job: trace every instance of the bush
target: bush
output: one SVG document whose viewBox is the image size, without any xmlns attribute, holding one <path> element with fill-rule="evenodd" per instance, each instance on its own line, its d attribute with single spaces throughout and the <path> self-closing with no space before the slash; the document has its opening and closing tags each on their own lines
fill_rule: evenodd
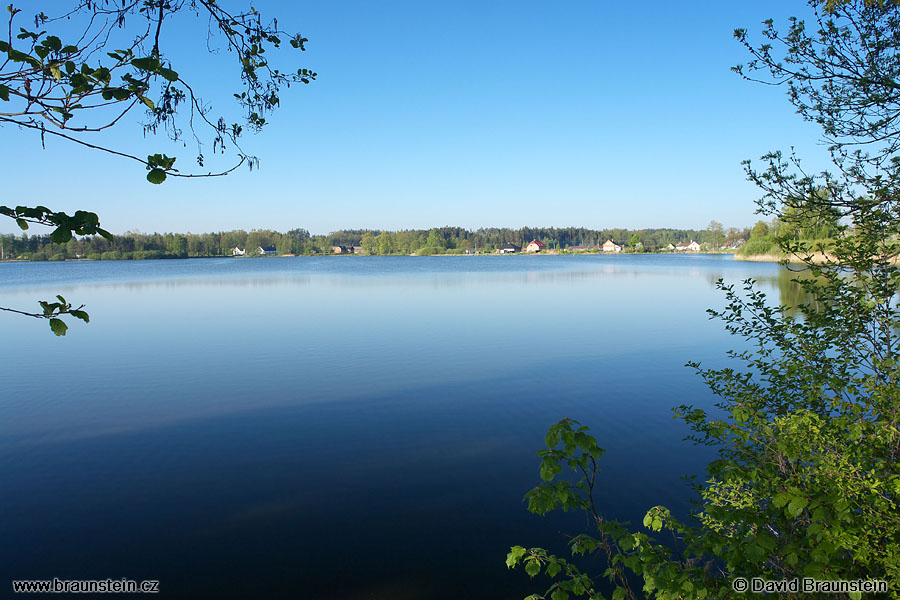
<svg viewBox="0 0 900 600">
<path fill-rule="evenodd" d="M 748 241 L 739 248 L 736 253 L 741 256 L 750 256 L 772 254 L 777 255 L 781 255 L 782 253 L 776 241 L 770 235 L 765 237 L 753 238 Z"/>
<path fill-rule="evenodd" d="M 99 253 L 89 253 L 87 256 L 88 260 L 101 260 L 101 254 Z"/>
<path fill-rule="evenodd" d="M 66 258 L 65 254 L 61 253 L 57 253 L 50 257 L 48 260 L 53 261 L 64 261 L 67 259 Z"/>
<path fill-rule="evenodd" d="M 122 260 L 122 253 L 117 251 L 109 251 L 103 252 L 100 256 L 101 260 Z"/>
</svg>

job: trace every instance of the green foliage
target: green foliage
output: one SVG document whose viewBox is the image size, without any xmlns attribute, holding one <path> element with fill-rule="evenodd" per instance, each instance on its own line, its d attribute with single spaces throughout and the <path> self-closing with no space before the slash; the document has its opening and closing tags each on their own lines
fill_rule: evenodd
<svg viewBox="0 0 900 600">
<path fill-rule="evenodd" d="M 769 236 L 769 226 L 765 222 L 760 220 L 752 227 L 750 239 L 752 240 Z"/>
<path fill-rule="evenodd" d="M 706 232 L 705 241 L 710 245 L 712 249 L 716 250 L 720 248 L 724 239 L 724 226 L 718 221 L 713 220 L 708 224 Z"/>
<path fill-rule="evenodd" d="M 737 254 L 742 256 L 765 255 L 773 255 L 777 256 L 781 255 L 781 249 L 777 241 L 770 236 L 752 238 L 738 249 Z"/>
<path fill-rule="evenodd" d="M 640 235 L 636 233 L 630 239 L 628 243 L 629 247 L 633 249 L 640 247 L 643 247 L 643 243 Z"/>
<path fill-rule="evenodd" d="M 710 464 L 705 483 L 697 486 L 700 509 L 688 524 L 675 519 L 665 507 L 652 507 L 643 518 L 644 531 L 629 530 L 626 524 L 604 519 L 593 501 L 599 470 L 595 457 L 603 453 L 586 429 L 567 419 L 549 428 L 546 450 L 539 451 L 541 484 L 526 494 L 529 510 L 540 515 L 556 509 L 582 509 L 588 514 L 596 533 L 574 536 L 568 548 L 573 555 L 596 559 L 605 567 L 604 575 L 616 588 L 616 597 L 639 598 L 643 595 L 629 586 L 629 573 L 640 577 L 644 596 L 656 598 L 730 598 L 734 577 L 782 580 L 804 577 L 823 579 L 881 579 L 900 586 L 900 475 L 897 464 L 898 430 L 877 419 L 859 420 L 860 410 L 847 410 L 853 417 L 831 417 L 813 409 L 783 407 L 783 398 L 770 407 L 750 392 L 741 396 L 755 400 L 753 409 L 730 398 L 719 407 L 731 409 L 731 418 L 714 419 L 688 406 L 678 410 L 707 444 L 719 447 L 720 458 Z M 577 597 L 599 598 L 595 582 L 579 567 L 538 548 L 513 547 L 507 557 L 507 567 L 523 564 L 532 578 L 543 569 L 547 577 L 559 579 L 540 597 L 551 597 L 558 588 Z M 736 381 L 722 372 L 706 371 L 703 376 L 734 389 Z M 677 538 L 675 549 L 653 537 L 660 532 Z M 556 479 L 566 472 L 574 473 L 577 479 Z M 897 410 L 896 389 L 890 406 Z M 862 443 L 873 436 L 881 437 L 874 443 Z"/>
<path fill-rule="evenodd" d="M 145 160 L 126 152 L 83 141 L 89 134 L 120 125 L 122 117 L 137 108 L 149 119 L 143 133 L 165 132 L 173 141 L 181 141 L 182 132 L 188 130 L 199 143 L 203 130 L 210 136 L 214 153 L 225 152 L 226 145 L 237 152 L 238 165 L 247 163 L 252 167 L 257 160 L 242 151 L 238 142 L 245 127 L 258 130 L 267 123 L 266 116 L 279 106 L 281 89 L 294 83 L 309 84 L 317 74 L 306 68 L 279 69 L 272 63 L 286 40 L 292 50 L 305 51 L 306 37 L 280 30 L 275 19 L 265 21 L 252 6 L 243 12 L 230 12 L 223 3 L 201 2 L 188 7 L 181 3 L 151 1 L 122 3 L 77 1 L 64 15 L 34 14 L 33 29 L 20 26 L 22 10 L 9 6 L 7 30 L 20 32 L 14 39 L 0 40 L 0 51 L 7 59 L 0 67 L 0 101 L 6 103 L 0 121 L 35 130 L 42 136 L 52 135 L 143 163 L 149 171 L 147 180 L 158 185 L 169 176 L 201 177 L 226 174 L 238 166 L 216 173 L 181 174 L 173 168 L 174 159 L 156 153 Z M 189 16 L 191 12 L 202 19 L 198 22 L 213 49 L 218 42 L 228 49 L 238 73 L 239 88 L 232 96 L 244 117 L 229 124 L 224 117 L 215 118 L 172 64 L 179 59 L 160 45 L 171 22 L 178 16 Z M 202 151 L 196 156 L 199 167 L 205 166 Z M 111 34 L 114 29 L 124 32 L 113 41 Z M 180 125 L 181 112 L 187 112 L 185 123 Z M 58 36 L 42 28 L 58 29 Z M 63 29 L 71 39 L 61 39 Z M 114 49 L 109 46 L 114 43 L 125 46 Z M 40 111 L 30 110 L 35 105 L 42 107 Z"/>
<path fill-rule="evenodd" d="M 31 313 L 5 308 L 0 308 L 0 310 L 47 320 L 51 330 L 56 336 L 65 336 L 69 327 L 61 317 L 69 315 L 86 323 L 90 321 L 88 313 L 82 310 L 83 306 L 74 307 L 61 296 L 57 296 L 55 301 L 40 301 L 39 305 L 42 311 L 38 313 Z"/>
<path fill-rule="evenodd" d="M 6 206 L 0 206 L 0 214 L 14 219 L 22 231 L 29 229 L 29 223 L 36 223 L 55 227 L 49 238 L 56 243 L 63 243 L 71 239 L 73 234 L 82 235 L 90 235 L 97 234 L 107 239 L 112 239 L 112 234 L 99 227 L 99 218 L 95 213 L 78 210 L 71 216 L 63 212 L 54 212 L 44 206 L 31 207 L 19 206 L 13 208 Z"/>
</svg>

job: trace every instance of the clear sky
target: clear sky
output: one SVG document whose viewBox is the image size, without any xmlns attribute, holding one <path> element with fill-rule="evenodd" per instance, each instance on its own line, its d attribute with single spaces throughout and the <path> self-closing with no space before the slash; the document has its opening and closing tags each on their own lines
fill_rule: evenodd
<svg viewBox="0 0 900 600">
<path fill-rule="evenodd" d="M 714 2 L 480 1 L 459 0 L 386 2 L 305 0 L 291 3 L 269 0 L 252 3 L 264 16 L 277 16 L 280 28 L 302 32 L 309 40 L 306 54 L 285 53 L 285 65 L 306 66 L 318 72 L 316 82 L 284 91 L 281 105 L 262 134 L 245 136 L 243 147 L 261 158 L 260 170 L 242 170 L 221 179 L 172 180 L 157 187 L 146 182 L 142 165 L 48 139 L 43 150 L 38 135 L 0 126 L 5 204 L 44 204 L 57 210 L 93 209 L 110 231 L 213 231 L 242 228 L 305 229 L 321 234 L 341 228 L 398 229 L 453 225 L 467 228 L 545 226 L 704 228 L 713 218 L 728 226 L 752 226 L 758 191 L 746 181 L 740 162 L 771 150 L 796 148 L 812 171 L 828 167 L 817 129 L 795 115 L 782 89 L 745 82 L 729 69 L 748 58 L 731 34 L 736 26 L 758 32 L 765 17 L 781 22 L 805 11 L 803 2 Z M 190 76 L 215 111 L 231 107 L 238 77 L 227 53 L 207 53 L 203 21 L 187 15 L 163 39 L 163 49 L 181 75 Z M 173 148 L 160 139 L 145 139 L 137 115 L 102 140 L 139 155 L 162 151 L 178 154 L 180 166 L 192 163 L 195 147 Z M 3 220 L 0 232 L 19 232 L 14 223 Z M 224 5 L 246 6 L 246 0 L 222 0 Z M 61 8 L 69 3 L 58 0 L 41 4 Z"/>
</svg>

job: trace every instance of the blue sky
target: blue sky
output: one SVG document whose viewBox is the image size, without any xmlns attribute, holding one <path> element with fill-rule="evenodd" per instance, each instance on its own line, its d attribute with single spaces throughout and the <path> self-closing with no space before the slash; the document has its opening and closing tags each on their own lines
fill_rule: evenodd
<svg viewBox="0 0 900 600">
<path fill-rule="evenodd" d="M 702 229 L 713 218 L 729 226 L 752 225 L 758 192 L 745 178 L 740 162 L 771 150 L 796 148 L 810 170 L 827 168 L 827 155 L 817 142 L 818 130 L 795 115 L 782 89 L 745 82 L 728 69 L 747 57 L 731 33 L 736 26 L 759 32 L 761 20 L 772 16 L 779 23 L 804 10 L 805 4 L 776 2 L 536 2 L 341 2 L 317 1 L 252 3 L 263 15 L 277 16 L 281 28 L 302 32 L 309 40 L 306 54 L 285 53 L 283 65 L 307 66 L 320 74 L 314 84 L 287 89 L 268 129 L 243 139 L 244 149 L 261 158 L 261 168 L 213 180 L 170 180 L 158 187 L 145 182 L 141 165 L 48 139 L 45 150 L 32 133 L 3 126 L 2 158 L 7 178 L 5 203 L 41 203 L 60 210 L 93 209 L 110 231 L 185 231 L 302 227 L 319 234 L 342 228 L 398 229 L 453 225 L 471 228 L 495 226 L 677 227 Z M 208 55 L 202 30 L 206 21 L 184 18 L 162 39 L 168 57 L 218 111 L 231 111 L 237 77 L 228 54 Z M 139 155 L 162 151 L 179 156 L 179 166 L 191 165 L 195 147 L 174 147 L 159 138 L 144 139 L 137 115 L 101 140 Z M 0 223 L 3 232 L 18 232 L 12 221 Z"/>
</svg>

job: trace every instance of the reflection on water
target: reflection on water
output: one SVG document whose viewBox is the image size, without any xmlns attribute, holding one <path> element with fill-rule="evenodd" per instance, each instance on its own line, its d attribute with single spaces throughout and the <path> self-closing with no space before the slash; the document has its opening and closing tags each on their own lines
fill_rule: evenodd
<svg viewBox="0 0 900 600">
<path fill-rule="evenodd" d="M 824 279 L 817 276 L 807 269 L 792 266 L 779 271 L 774 275 L 758 278 L 758 282 L 778 290 L 780 305 L 784 307 L 786 314 L 799 318 L 803 313 L 800 307 L 806 307 L 815 311 L 819 301 L 814 294 L 810 293 L 803 283 L 824 283 Z"/>
</svg>

